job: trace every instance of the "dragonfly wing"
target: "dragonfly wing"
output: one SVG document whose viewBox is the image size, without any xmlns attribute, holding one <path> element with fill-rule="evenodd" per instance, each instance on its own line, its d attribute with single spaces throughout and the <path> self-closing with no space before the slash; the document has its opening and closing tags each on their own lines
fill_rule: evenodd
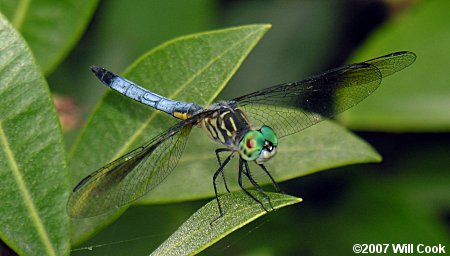
<svg viewBox="0 0 450 256">
<path fill-rule="evenodd" d="M 383 78 L 403 69 L 413 63 L 416 57 L 414 53 L 408 52 L 397 52 L 360 63 L 353 64 L 330 70 L 322 74 L 297 82 L 283 84 L 271 87 L 234 99 L 238 106 L 247 113 L 253 124 L 267 125 L 273 128 L 279 138 L 298 132 L 321 121 L 344 111 L 354 106 L 364 99 L 377 89 Z"/>
<path fill-rule="evenodd" d="M 83 179 L 74 189 L 68 201 L 67 209 L 70 216 L 76 218 L 81 218 L 95 216 L 125 205 L 141 197 L 161 183 L 171 172 L 177 164 L 181 156 L 187 141 L 188 135 L 192 128 L 192 123 L 196 120 L 187 120 L 176 125 L 153 139 L 144 145 L 134 150 L 105 166 Z"/>
</svg>

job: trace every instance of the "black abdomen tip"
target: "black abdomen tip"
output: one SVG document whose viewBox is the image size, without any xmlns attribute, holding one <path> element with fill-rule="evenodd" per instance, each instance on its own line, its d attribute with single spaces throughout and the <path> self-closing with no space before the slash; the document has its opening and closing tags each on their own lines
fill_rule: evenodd
<svg viewBox="0 0 450 256">
<path fill-rule="evenodd" d="M 92 66 L 91 65 L 90 69 L 93 73 L 98 74 L 96 73 L 101 73 L 105 71 L 105 69 L 98 66 L 94 66 L 96 65 Z"/>
<path fill-rule="evenodd" d="M 110 85 L 113 79 L 117 77 L 117 75 L 116 75 L 110 71 L 98 66 L 91 66 L 90 68 L 91 70 L 98 78 L 100 80 L 107 85 Z"/>
</svg>

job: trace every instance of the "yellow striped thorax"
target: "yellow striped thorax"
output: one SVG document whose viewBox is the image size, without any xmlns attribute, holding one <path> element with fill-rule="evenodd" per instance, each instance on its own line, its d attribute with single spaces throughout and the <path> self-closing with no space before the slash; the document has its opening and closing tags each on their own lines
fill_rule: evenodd
<svg viewBox="0 0 450 256">
<path fill-rule="evenodd" d="M 202 129 L 207 133 L 209 137 L 218 142 L 228 147 L 236 149 L 242 136 L 250 129 L 248 120 L 244 113 L 238 108 L 232 107 L 224 104 L 214 106 L 214 111 L 209 115 L 204 117 L 199 124 Z"/>
</svg>

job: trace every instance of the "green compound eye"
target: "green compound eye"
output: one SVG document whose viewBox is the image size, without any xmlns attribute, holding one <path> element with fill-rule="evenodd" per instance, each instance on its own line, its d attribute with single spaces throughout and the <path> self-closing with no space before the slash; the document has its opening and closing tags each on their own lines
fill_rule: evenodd
<svg viewBox="0 0 450 256">
<path fill-rule="evenodd" d="M 247 161 L 252 161 L 258 158 L 262 150 L 265 143 L 265 140 L 263 135 L 261 132 L 253 130 L 249 130 L 244 136 L 239 145 L 240 153 L 242 158 Z"/>
<path fill-rule="evenodd" d="M 271 128 L 267 126 L 262 126 L 260 130 L 265 140 L 269 142 L 274 146 L 276 147 L 277 145 L 277 138 L 272 128 Z"/>
</svg>

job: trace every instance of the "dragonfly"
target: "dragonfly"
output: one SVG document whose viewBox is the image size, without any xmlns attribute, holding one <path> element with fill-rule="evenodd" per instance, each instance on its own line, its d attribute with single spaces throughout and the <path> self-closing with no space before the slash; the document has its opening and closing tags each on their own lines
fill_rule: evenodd
<svg viewBox="0 0 450 256">
<path fill-rule="evenodd" d="M 75 186 L 68 200 L 67 207 L 68 214 L 73 218 L 84 218 L 99 215 L 130 204 L 156 187 L 173 171 L 182 155 L 190 132 L 194 126 L 199 127 L 215 142 L 222 146 L 215 150 L 217 161 L 219 166 L 213 176 L 213 187 L 220 217 L 224 214 L 218 192 L 218 179 L 223 179 L 225 188 L 229 192 L 224 173 L 224 168 L 234 156 L 238 156 L 238 184 L 245 193 L 267 211 L 262 201 L 253 195 L 247 188 L 253 186 L 256 191 L 271 204 L 270 199 L 253 177 L 248 162 L 254 162 L 272 184 L 277 192 L 281 190 L 264 164 L 276 155 L 278 146 L 282 144 L 280 139 L 303 130 L 340 113 L 354 106 L 370 95 L 379 87 L 381 80 L 411 65 L 416 60 L 416 55 L 408 51 L 400 51 L 365 61 L 336 68 L 300 81 L 286 83 L 270 87 L 227 101 L 221 101 L 206 107 L 190 102 L 183 102 L 163 97 L 103 68 L 96 66 L 90 68 L 99 80 L 112 89 L 130 98 L 160 111 L 167 113 L 181 121 L 141 146 L 122 156 L 87 176 Z M 252 186 L 244 186 L 244 182 L 250 182 Z M 224 153 L 229 154 L 224 158 L 220 158 Z"/>
</svg>

